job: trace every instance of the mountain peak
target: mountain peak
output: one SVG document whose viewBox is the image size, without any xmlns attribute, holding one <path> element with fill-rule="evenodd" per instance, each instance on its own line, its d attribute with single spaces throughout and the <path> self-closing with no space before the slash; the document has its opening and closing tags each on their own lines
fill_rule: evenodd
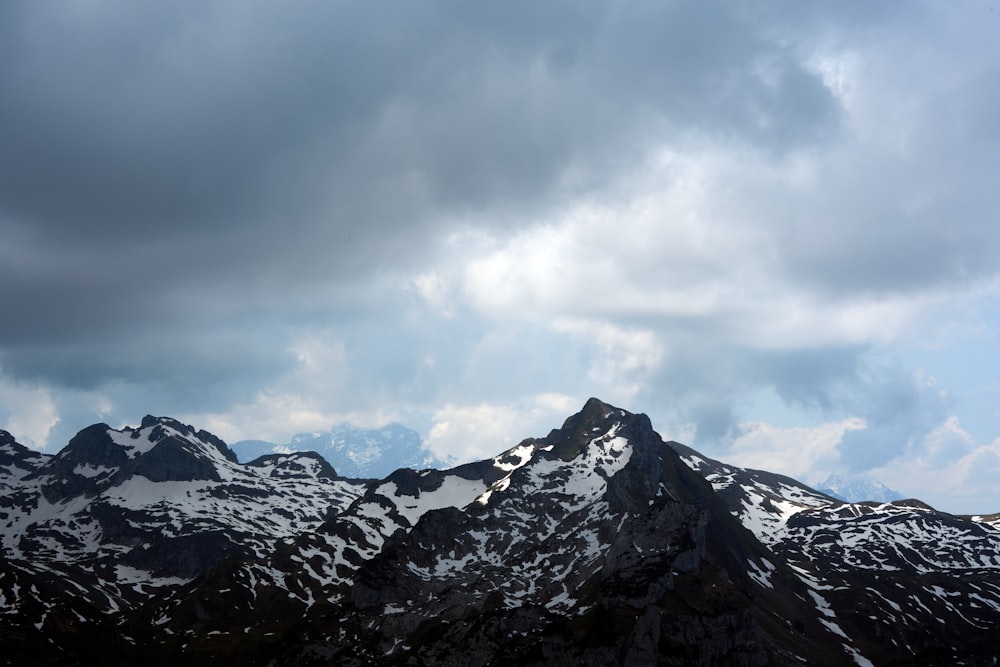
<svg viewBox="0 0 1000 667">
<path fill-rule="evenodd" d="M 123 431 L 130 432 L 133 439 L 137 439 L 144 430 L 151 429 L 147 438 L 154 443 L 172 435 L 192 443 L 212 447 L 225 457 L 229 461 L 234 463 L 238 462 L 236 455 L 220 438 L 205 430 L 197 430 L 192 426 L 170 417 L 158 417 L 151 415 L 144 416 L 138 429 L 127 427 Z"/>
<path fill-rule="evenodd" d="M 818 490 L 842 501 L 853 503 L 866 501 L 889 502 L 903 500 L 904 496 L 898 492 L 888 487 L 879 481 L 862 476 L 850 476 L 838 473 L 833 473 L 820 485 Z"/>
<path fill-rule="evenodd" d="M 220 471 L 237 463 L 235 455 L 222 440 L 205 431 L 199 431 L 174 419 L 146 415 L 139 428 L 127 427 L 117 430 L 104 423 L 95 424 L 79 431 L 63 449 L 32 473 L 33 477 L 43 478 L 42 492 L 50 502 L 59 502 L 74 497 L 91 497 L 133 476 L 141 476 L 153 482 L 202 480 L 219 481 L 229 474 Z"/>
<path fill-rule="evenodd" d="M 260 456 L 244 465 L 260 469 L 270 476 L 288 478 L 305 475 L 312 478 L 333 480 L 338 477 L 337 470 L 317 452 L 307 451 L 305 452 L 275 453 Z"/>
<path fill-rule="evenodd" d="M 8 432 L 0 429 L 0 481 L 4 478 L 20 478 L 32 473 L 47 460 L 50 456 L 31 449 L 20 443 Z"/>
<path fill-rule="evenodd" d="M 579 412 L 567 418 L 560 429 L 553 430 L 547 438 L 555 444 L 553 452 L 565 461 L 575 458 L 590 443 L 598 436 L 609 433 L 617 421 L 633 414 L 614 407 L 595 398 L 590 398 Z"/>
<path fill-rule="evenodd" d="M 567 423 L 576 417 L 589 423 L 594 423 L 603 422 L 617 413 L 619 416 L 624 417 L 628 413 L 624 410 L 606 403 L 595 397 L 592 397 L 587 400 L 579 413 L 567 419 Z"/>
<path fill-rule="evenodd" d="M 350 478 L 379 479 L 386 477 L 398 468 L 424 469 L 445 467 L 444 462 L 437 459 L 424 445 L 419 433 L 395 422 L 376 428 L 367 429 L 354 427 L 347 423 L 342 423 L 324 432 L 296 434 L 286 445 L 256 440 L 245 440 L 234 443 L 233 448 L 238 454 L 241 461 L 250 461 L 262 455 L 294 452 L 315 451 L 332 464 L 339 475 Z"/>
</svg>

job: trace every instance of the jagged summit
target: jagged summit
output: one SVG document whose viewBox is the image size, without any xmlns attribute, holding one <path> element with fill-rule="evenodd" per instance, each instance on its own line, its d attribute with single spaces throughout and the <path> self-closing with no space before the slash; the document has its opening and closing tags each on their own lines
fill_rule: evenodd
<svg viewBox="0 0 1000 667">
<path fill-rule="evenodd" d="M 32 477 L 42 481 L 42 491 L 47 501 L 57 502 L 78 496 L 92 497 L 106 489 L 119 485 L 131 478 L 140 476 L 152 482 L 210 480 L 219 481 L 230 477 L 237 458 L 221 439 L 205 431 L 200 431 L 171 418 L 146 416 L 138 428 L 127 427 L 117 430 L 103 423 L 93 425 L 82 430 L 61 450 L 33 473 Z"/>
<path fill-rule="evenodd" d="M 0 453 L 4 453 L 8 456 L 22 457 L 31 455 L 36 456 L 45 456 L 40 453 L 18 442 L 12 434 L 4 430 L 0 429 Z"/>
<path fill-rule="evenodd" d="M 199 458 L 223 459 L 233 463 L 237 461 L 236 456 L 221 439 L 206 431 L 195 429 L 172 418 L 146 415 L 138 428 L 127 426 L 119 431 L 103 423 L 95 424 L 82 430 L 60 451 L 54 457 L 54 462 L 69 462 L 100 465 L 112 463 L 117 464 L 144 457 L 160 449 L 177 449 Z"/>
<path fill-rule="evenodd" d="M 576 457 L 585 445 L 592 441 L 594 433 L 608 431 L 614 418 L 635 417 L 624 411 L 609 405 L 596 398 L 590 398 L 586 402 L 581 411 L 567 418 L 561 428 L 553 431 L 545 439 L 556 444 L 555 454 L 564 460 L 569 460 Z"/>
<path fill-rule="evenodd" d="M 136 435 L 132 437 L 141 437 L 141 432 L 145 429 L 152 429 L 148 437 L 152 440 L 160 437 L 172 435 L 183 438 L 196 445 L 207 444 L 217 449 L 225 458 L 234 463 L 238 460 L 234 452 L 228 447 L 224 441 L 208 431 L 198 430 L 191 426 L 169 417 L 155 417 L 151 415 L 147 415 L 142 419 L 140 428 L 133 431 Z M 133 430 L 127 427 L 126 431 Z"/>
</svg>

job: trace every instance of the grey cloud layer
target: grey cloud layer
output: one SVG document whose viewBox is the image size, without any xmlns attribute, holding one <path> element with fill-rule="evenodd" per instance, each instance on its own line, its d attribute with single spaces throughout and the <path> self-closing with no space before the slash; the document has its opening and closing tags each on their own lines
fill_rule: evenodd
<svg viewBox="0 0 1000 667">
<path fill-rule="evenodd" d="M 243 280 L 298 285 L 348 278 L 406 258 L 401 250 L 424 241 L 449 220 L 487 217 L 515 223 L 534 209 L 580 192 L 610 187 L 647 145 L 681 129 L 728 135 L 770 148 L 786 146 L 825 130 L 836 113 L 827 91 L 786 52 L 761 37 L 745 17 L 731 17 L 710 3 L 679 7 L 554 5 L 537 8 L 472 8 L 446 3 L 431 6 L 291 3 L 281 5 L 179 3 L 166 8 L 123 2 L 79 5 L 74 12 L 27 3 L 7 6 L 0 28 L 0 93 L 5 101 L 0 119 L 0 224 L 9 243 L 3 255 L 4 301 L 20 308 L 7 337 L 53 335 L 64 315 L 73 327 L 121 320 L 145 302 Z M 769 69 L 767 77 L 752 74 L 758 66 Z"/>
<path fill-rule="evenodd" d="M 302 2 L 3 4 L 0 15 L 0 380 L 66 392 L 61 412 L 69 423 L 72 397 L 107 395 L 122 416 L 153 410 L 220 414 L 268 396 L 323 395 L 299 410 L 365 410 L 376 404 L 506 403 L 525 393 L 571 394 L 592 387 L 636 402 L 631 407 L 696 425 L 700 444 L 721 444 L 739 434 L 744 396 L 767 387 L 788 405 L 826 417 L 861 416 L 871 427 L 845 435 L 844 450 L 859 467 L 882 464 L 947 414 L 948 399 L 925 388 L 911 370 L 877 362 L 877 344 L 893 339 L 922 303 L 995 278 L 1000 239 L 994 179 L 1000 171 L 1000 56 L 992 45 L 997 19 L 978 5 L 863 3 L 459 3 Z M 547 247 L 532 264 L 525 244 L 536 231 Z M 440 294 L 414 287 L 414 275 L 441 281 Z M 565 222 L 581 210 L 618 221 Z M 871 324 L 885 308 L 886 334 Z"/>
</svg>

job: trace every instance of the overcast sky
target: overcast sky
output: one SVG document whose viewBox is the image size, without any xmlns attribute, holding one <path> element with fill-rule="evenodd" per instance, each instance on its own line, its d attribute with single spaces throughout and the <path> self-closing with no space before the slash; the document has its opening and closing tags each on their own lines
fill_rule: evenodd
<svg viewBox="0 0 1000 667">
<path fill-rule="evenodd" d="M 833 471 L 868 475 L 950 512 L 1000 512 L 1000 13 L 990 0 L 951 2 L 311 2 L 80 0 L 0 3 L 0 425 L 26 444 L 53 452 L 89 423 L 137 424 L 145 413 L 173 416 L 232 441 L 250 437 L 277 441 L 345 421 L 364 427 L 398 421 L 419 430 L 435 453 L 462 461 L 492 455 L 525 437 L 545 435 L 592 396 L 651 417 L 660 434 L 732 463 L 782 472 L 816 484 Z"/>
</svg>

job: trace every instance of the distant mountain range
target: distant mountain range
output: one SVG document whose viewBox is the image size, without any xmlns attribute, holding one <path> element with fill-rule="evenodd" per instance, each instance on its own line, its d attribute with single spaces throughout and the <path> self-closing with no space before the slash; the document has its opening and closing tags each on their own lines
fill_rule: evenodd
<svg viewBox="0 0 1000 667">
<path fill-rule="evenodd" d="M 327 432 L 297 434 L 289 443 L 279 444 L 258 440 L 244 440 L 233 443 L 232 448 L 240 460 L 245 462 L 266 454 L 312 451 L 319 453 L 334 467 L 341 476 L 356 478 L 382 478 L 399 468 L 421 469 L 446 466 L 444 462 L 434 456 L 424 445 L 419 433 L 396 423 L 392 423 L 377 429 L 363 429 L 344 424 L 336 426 Z"/>
<path fill-rule="evenodd" d="M 399 469 L 379 479 L 346 479 L 315 452 L 275 453 L 242 464 L 227 445 L 211 434 L 167 418 L 146 417 L 137 428 L 87 427 L 56 455 L 37 454 L 0 430 L 0 662 L 11 665 L 746 665 L 995 665 L 1000 646 L 1000 515 L 952 516 L 915 501 L 845 503 L 782 475 L 730 466 L 658 436 L 648 419 L 593 399 L 546 437 L 528 439 L 492 458 L 446 470 Z"/>
<path fill-rule="evenodd" d="M 824 493 L 844 502 L 861 502 L 866 501 L 889 502 L 905 499 L 903 495 L 878 481 L 861 477 L 853 477 L 836 473 L 831 475 L 819 486 L 819 490 Z"/>
</svg>

